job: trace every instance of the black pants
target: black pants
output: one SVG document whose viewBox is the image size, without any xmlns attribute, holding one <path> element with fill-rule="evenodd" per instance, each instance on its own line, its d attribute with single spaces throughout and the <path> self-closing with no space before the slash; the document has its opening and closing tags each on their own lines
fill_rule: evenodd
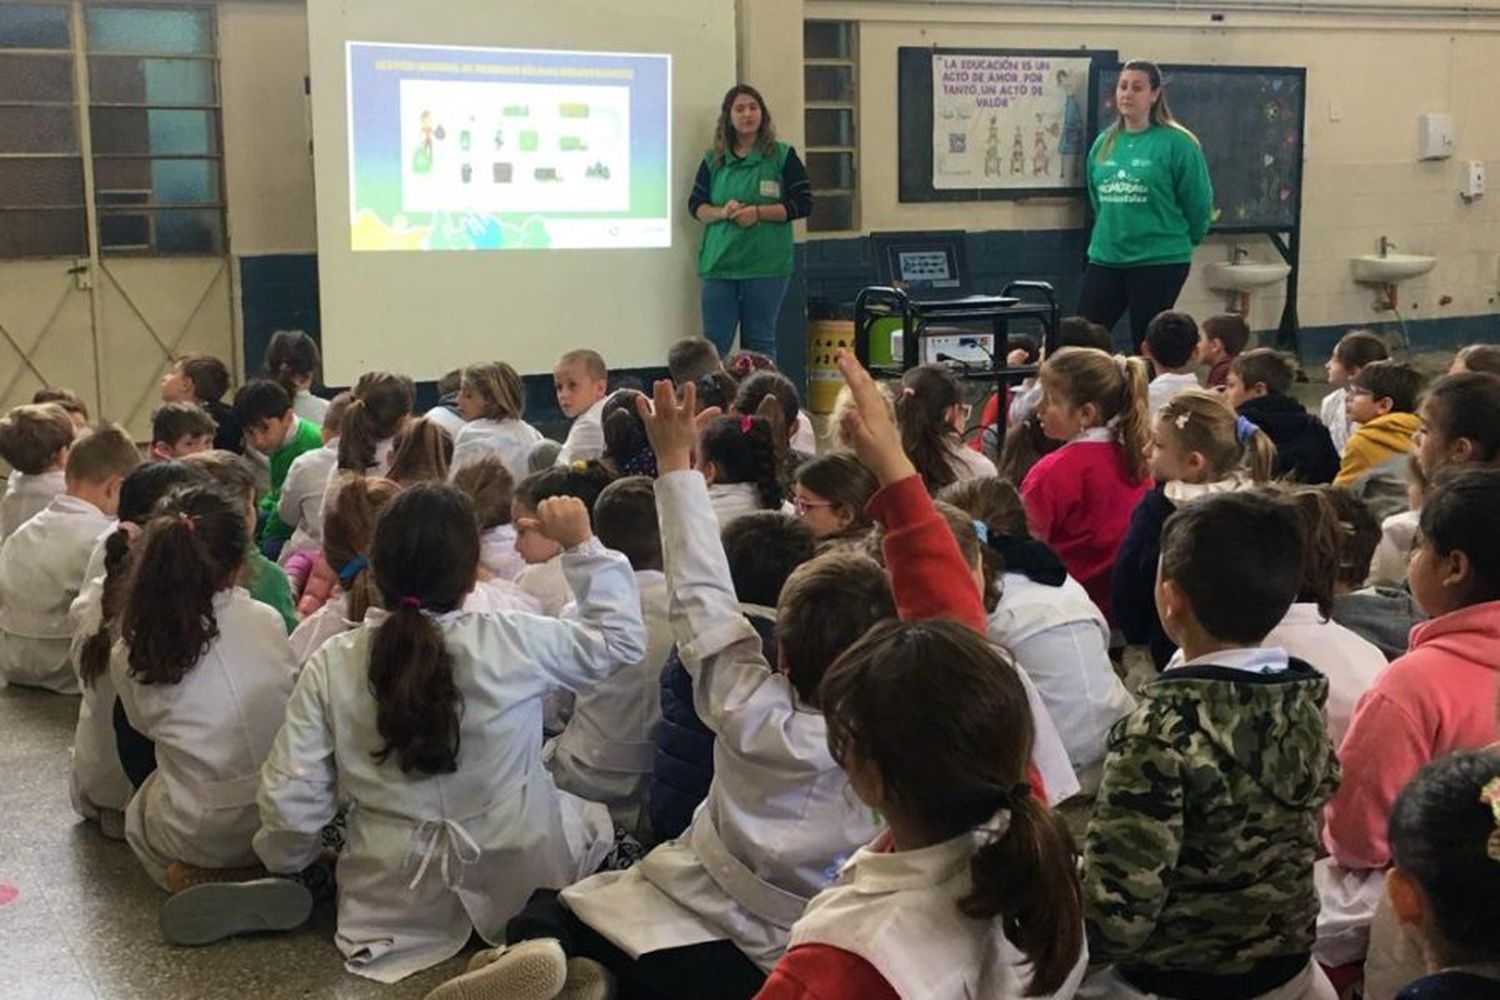
<svg viewBox="0 0 1500 1000">
<path fill-rule="evenodd" d="M 620 1000 L 696 1000 L 708 996 L 721 1000 L 748 1000 L 758 992 L 766 977 L 764 972 L 727 939 L 657 951 L 633 959 L 587 925 L 562 904 L 555 890 L 536 890 L 520 913 L 506 924 L 506 943 L 549 937 L 558 939 L 568 957 L 586 957 L 599 962 L 616 976 Z"/>
<path fill-rule="evenodd" d="M 1128 308 L 1134 352 L 1139 354 L 1150 321 L 1159 313 L 1173 308 L 1189 273 L 1190 263 L 1119 267 L 1090 263 L 1086 268 L 1077 309 L 1078 315 L 1111 329 Z"/>
</svg>

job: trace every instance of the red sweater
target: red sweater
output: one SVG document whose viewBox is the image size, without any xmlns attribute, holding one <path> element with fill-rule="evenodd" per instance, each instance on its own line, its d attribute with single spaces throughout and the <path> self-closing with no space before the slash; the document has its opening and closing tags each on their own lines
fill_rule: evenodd
<svg viewBox="0 0 1500 1000">
<path fill-rule="evenodd" d="M 1135 506 L 1153 485 L 1149 478 L 1134 483 L 1125 466 L 1122 447 L 1115 441 L 1077 440 L 1038 460 L 1023 480 L 1020 490 L 1032 534 L 1048 544 L 1058 555 L 1069 573 L 1084 587 L 1097 606 L 1108 616 L 1110 611 L 1110 579 L 1116 553 L 1124 537 Z"/>
</svg>

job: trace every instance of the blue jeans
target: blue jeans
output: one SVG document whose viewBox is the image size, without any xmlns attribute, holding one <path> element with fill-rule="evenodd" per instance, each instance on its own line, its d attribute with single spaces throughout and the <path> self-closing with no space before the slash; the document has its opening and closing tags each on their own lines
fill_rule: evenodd
<svg viewBox="0 0 1500 1000">
<path fill-rule="evenodd" d="M 701 311 L 705 336 L 713 342 L 722 357 L 727 356 L 733 344 L 737 326 L 741 337 L 741 348 L 776 357 L 776 322 L 790 279 L 789 275 L 734 280 L 701 278 Z"/>
</svg>

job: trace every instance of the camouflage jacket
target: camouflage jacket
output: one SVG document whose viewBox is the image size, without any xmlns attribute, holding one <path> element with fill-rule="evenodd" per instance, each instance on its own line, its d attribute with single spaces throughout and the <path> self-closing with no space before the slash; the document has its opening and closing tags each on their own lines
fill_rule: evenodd
<svg viewBox="0 0 1500 1000">
<path fill-rule="evenodd" d="M 1132 969 L 1195 980 L 1277 977 L 1283 967 L 1300 971 L 1311 949 L 1319 905 L 1313 882 L 1321 807 L 1338 785 L 1338 764 L 1324 722 L 1327 679 L 1295 658 L 1285 672 L 1265 674 L 1214 666 L 1175 667 L 1142 688 L 1139 707 L 1112 728 L 1101 786 L 1087 835 L 1084 862 L 1084 893 L 1091 961 L 1113 961 L 1128 978 Z M 1228 996 L 1232 992 L 1215 987 L 1175 994 Z"/>
</svg>

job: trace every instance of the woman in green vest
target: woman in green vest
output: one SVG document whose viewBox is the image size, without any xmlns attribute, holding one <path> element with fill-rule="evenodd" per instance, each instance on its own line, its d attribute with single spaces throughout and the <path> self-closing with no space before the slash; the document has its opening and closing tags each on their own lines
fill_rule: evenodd
<svg viewBox="0 0 1500 1000">
<path fill-rule="evenodd" d="M 690 213 L 705 226 L 697 268 L 702 282 L 701 307 L 704 332 L 724 357 L 732 345 L 737 327 L 741 333 L 741 347 L 776 357 L 775 324 L 793 270 L 792 221 L 810 214 L 813 194 L 805 169 L 792 146 L 776 140 L 771 115 L 757 89 L 740 83 L 728 91 L 722 103 L 713 145 L 700 164 L 688 204 Z"/>
<path fill-rule="evenodd" d="M 1115 88 L 1115 104 L 1120 117 L 1094 143 L 1087 160 L 1088 191 L 1095 218 L 1077 313 L 1110 329 L 1128 309 L 1134 346 L 1138 354 L 1149 322 L 1158 313 L 1172 309 L 1188 275 L 1193 248 L 1204 239 L 1212 218 L 1213 194 L 1206 162 L 1197 138 L 1172 118 L 1158 67 L 1141 59 L 1125 63 Z"/>
</svg>

